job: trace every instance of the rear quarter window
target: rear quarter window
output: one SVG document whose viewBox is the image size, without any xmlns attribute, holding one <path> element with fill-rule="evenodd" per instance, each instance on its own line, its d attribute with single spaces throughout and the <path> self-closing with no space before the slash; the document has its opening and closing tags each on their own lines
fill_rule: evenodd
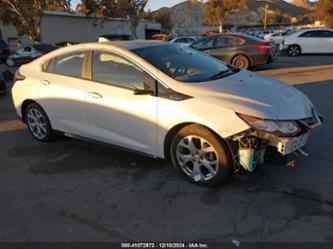
<svg viewBox="0 0 333 249">
<path fill-rule="evenodd" d="M 59 56 L 54 58 L 43 64 L 43 71 L 56 74 L 73 77 L 77 78 L 81 78 L 82 72 L 82 68 L 85 55 L 85 51 L 81 51 L 79 52 L 74 52 L 62 55 Z"/>
</svg>

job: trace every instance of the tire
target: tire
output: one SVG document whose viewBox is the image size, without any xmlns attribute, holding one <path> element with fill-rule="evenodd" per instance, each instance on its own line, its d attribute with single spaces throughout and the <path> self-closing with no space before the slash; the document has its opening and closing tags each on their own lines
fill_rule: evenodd
<svg viewBox="0 0 333 249">
<path fill-rule="evenodd" d="M 26 121 L 29 132 L 35 139 L 41 142 L 48 142 L 52 140 L 53 136 L 53 132 L 49 119 L 43 109 L 36 103 L 33 103 L 27 106 L 25 113 L 25 121 Z"/>
<path fill-rule="evenodd" d="M 230 153 L 227 146 L 223 140 L 222 140 L 210 130 L 199 125 L 193 125 L 184 127 L 177 132 L 172 140 L 170 148 L 171 162 L 179 174 L 192 183 L 205 186 L 215 186 L 224 182 L 232 175 L 233 167 Z M 206 167 L 208 163 L 210 167 Z M 204 145 L 204 151 L 202 145 Z"/>
<path fill-rule="evenodd" d="M 288 47 L 287 52 L 288 55 L 291 56 L 296 57 L 294 56 L 299 56 L 301 53 L 301 47 L 297 45 L 292 45 Z"/>
<path fill-rule="evenodd" d="M 250 62 L 248 58 L 246 56 L 242 55 L 236 55 L 232 60 L 231 65 L 237 68 L 242 69 L 248 69 L 250 66 Z"/>
<path fill-rule="evenodd" d="M 6 59 L 6 62 L 7 66 L 12 67 L 16 66 L 15 65 L 15 64 L 14 60 L 9 57 Z"/>
</svg>

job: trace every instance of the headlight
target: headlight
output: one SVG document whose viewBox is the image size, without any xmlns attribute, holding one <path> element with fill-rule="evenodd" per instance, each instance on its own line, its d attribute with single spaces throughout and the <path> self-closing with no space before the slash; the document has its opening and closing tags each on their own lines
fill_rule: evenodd
<svg viewBox="0 0 333 249">
<path fill-rule="evenodd" d="M 266 120 L 262 119 L 242 114 L 238 114 L 239 116 L 253 128 L 256 130 L 272 133 L 276 133 L 280 135 L 294 135 L 298 133 L 301 129 L 299 125 L 296 122 L 292 121 L 286 121 Z"/>
</svg>

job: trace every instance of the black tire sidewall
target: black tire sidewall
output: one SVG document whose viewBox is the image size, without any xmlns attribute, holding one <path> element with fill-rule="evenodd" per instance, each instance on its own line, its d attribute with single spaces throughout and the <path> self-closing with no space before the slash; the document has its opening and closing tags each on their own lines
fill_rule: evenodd
<svg viewBox="0 0 333 249">
<path fill-rule="evenodd" d="M 53 136 L 53 131 L 48 117 L 44 110 L 36 103 L 29 104 L 25 111 L 25 118 L 27 125 L 28 130 L 32 137 L 41 142 L 48 142 L 52 140 Z M 42 139 L 35 137 L 31 130 L 30 130 L 27 119 L 27 115 L 30 109 L 36 109 L 42 114 L 46 124 L 47 132 L 46 136 Z"/>
<path fill-rule="evenodd" d="M 227 146 L 225 142 L 221 139 L 214 133 L 208 129 L 199 125 L 189 125 L 179 130 L 176 134 L 172 140 L 170 148 L 171 161 L 177 172 L 190 182 L 200 185 L 207 186 L 215 186 L 223 183 L 231 176 L 233 171 L 233 167 L 230 153 Z M 187 175 L 181 168 L 176 158 L 176 154 L 177 146 L 181 139 L 185 137 L 191 135 L 195 135 L 203 138 L 207 140 L 215 149 L 218 155 L 219 165 L 218 171 L 216 175 L 211 179 L 207 181 L 202 182 L 202 181 L 197 182 L 192 178 Z"/>
</svg>

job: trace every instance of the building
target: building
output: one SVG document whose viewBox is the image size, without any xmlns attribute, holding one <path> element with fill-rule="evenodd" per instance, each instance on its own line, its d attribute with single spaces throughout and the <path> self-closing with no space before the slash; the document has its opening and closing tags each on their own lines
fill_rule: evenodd
<svg viewBox="0 0 333 249">
<path fill-rule="evenodd" d="M 60 12 L 54 11 L 44 11 L 41 20 L 41 42 L 53 44 L 64 41 L 79 42 L 93 42 L 98 40 L 98 36 L 108 34 L 131 34 L 130 22 L 126 19 L 117 18 L 109 19 L 88 17 L 84 14 Z M 25 44 L 32 42 L 26 36 L 18 37 L 16 30 L 12 25 L 3 25 L 0 21 L 0 28 L 3 40 L 5 40 L 13 50 L 19 39 Z M 139 24 L 136 31 L 137 38 L 142 39 L 151 38 L 152 35 L 160 32 L 161 24 L 153 21 L 147 21 L 143 20 Z"/>
</svg>

